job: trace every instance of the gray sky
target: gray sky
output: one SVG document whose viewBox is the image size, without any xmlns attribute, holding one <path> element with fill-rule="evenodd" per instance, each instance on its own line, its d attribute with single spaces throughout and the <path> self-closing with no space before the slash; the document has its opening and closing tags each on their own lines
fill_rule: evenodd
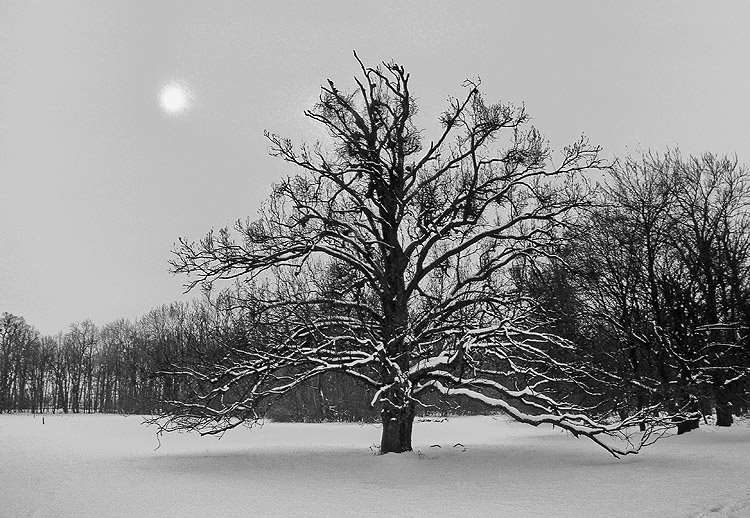
<svg viewBox="0 0 750 518">
<path fill-rule="evenodd" d="M 549 139 L 553 149 L 560 149 L 583 133 L 612 155 L 679 146 L 684 153 L 736 153 L 743 163 L 750 159 L 750 2 L 367 2 L 224 2 L 0 1 L 0 310 L 20 315 L 43 332 L 52 334 L 88 317 L 100 325 L 120 317 L 136 318 L 157 305 L 181 298 L 183 279 L 167 272 L 171 248 L 180 236 L 199 240 L 208 230 L 254 214 L 273 182 L 293 171 L 268 155 L 263 129 L 297 138 L 316 139 L 316 129 L 301 113 L 316 101 L 319 86 L 328 76 L 349 89 L 357 67 L 351 53 L 354 48 L 368 65 L 394 58 L 412 72 L 412 91 L 420 98 L 420 117 L 434 122 L 449 95 L 460 95 L 462 79 L 480 77 L 487 100 L 524 102 L 536 125 Z M 178 114 L 164 113 L 159 98 L 162 86 L 179 83 L 192 94 L 186 109 Z"/>
</svg>

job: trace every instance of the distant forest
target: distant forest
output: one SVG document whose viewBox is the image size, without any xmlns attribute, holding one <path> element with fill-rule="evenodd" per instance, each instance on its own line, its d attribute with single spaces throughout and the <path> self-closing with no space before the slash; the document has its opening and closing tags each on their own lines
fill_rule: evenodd
<svg viewBox="0 0 750 518">
<path fill-rule="evenodd" d="M 555 333 L 623 379 L 650 379 L 663 395 L 689 402 L 705 416 L 714 415 L 719 424 L 730 425 L 734 416 L 749 412 L 750 394 L 750 173 L 733 158 L 709 154 L 687 158 L 674 151 L 615 162 L 601 186 L 593 187 L 595 203 L 581 209 L 576 222 L 561 231 L 559 249 L 543 263 L 518 260 L 507 267 L 519 294 L 535 302 L 550 322 L 545 332 Z M 248 337 L 246 309 L 227 306 L 220 295 L 213 302 L 173 303 L 155 309 L 136 321 L 118 320 L 99 327 L 88 320 L 72 324 L 68 331 L 45 337 L 21 316 L 4 313 L 0 319 L 0 411 L 151 413 L 162 411 L 163 401 L 178 400 L 190 387 L 177 385 L 172 377 L 159 374 L 175 365 L 190 365 L 187 359 L 199 356 L 208 361 L 227 347 L 239 347 Z M 371 420 L 378 414 L 366 404 L 372 397 L 370 390 L 351 378 L 329 374 L 302 385 L 275 405 L 268 416 L 281 420 Z M 425 401 L 421 412 L 478 412 L 482 408 L 459 400 L 451 407 Z M 642 404 L 647 393 L 611 394 L 613 412 Z M 331 270 L 331 276 L 346 274 Z"/>
<path fill-rule="evenodd" d="M 0 324 L 0 409 L 5 412 L 17 411 L 79 413 L 130 413 L 149 414 L 162 410 L 162 401 L 178 398 L 183 387 L 173 386 L 168 378 L 159 377 L 159 371 L 197 351 L 210 355 L 221 350 L 222 345 L 238 340 L 233 334 L 238 323 L 227 318 L 207 301 L 189 303 L 172 303 L 153 310 L 135 322 L 120 320 L 98 327 L 89 320 L 73 324 L 67 332 L 44 337 L 21 317 L 3 313 Z M 365 420 L 376 417 L 376 412 L 363 412 L 361 402 L 366 395 L 365 389 L 342 377 L 336 384 L 321 380 L 300 390 L 285 404 L 278 405 L 272 415 L 279 420 Z"/>
</svg>

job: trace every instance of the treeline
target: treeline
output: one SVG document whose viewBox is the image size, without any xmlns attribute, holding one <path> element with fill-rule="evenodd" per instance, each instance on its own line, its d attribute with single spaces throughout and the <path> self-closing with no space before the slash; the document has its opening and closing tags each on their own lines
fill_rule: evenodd
<svg viewBox="0 0 750 518">
<path fill-rule="evenodd" d="M 544 265 L 516 263 L 509 272 L 521 295 L 536 301 L 549 322 L 547 329 L 575 344 L 575 354 L 584 354 L 623 383 L 611 395 L 613 410 L 624 416 L 658 402 L 670 401 L 674 408 L 691 408 L 696 419 L 680 426 L 696 426 L 697 416 L 715 413 L 718 424 L 730 425 L 734 415 L 748 412 L 750 392 L 750 174 L 732 158 L 710 155 L 685 158 L 672 151 L 664 155 L 649 154 L 615 164 L 592 205 L 581 209 L 579 221 L 561 236 L 560 248 Z M 86 320 L 55 336 L 43 336 L 22 318 L 5 313 L 0 320 L 0 411 L 33 411 L 150 413 L 162 410 L 163 402 L 182 398 L 196 388 L 175 383 L 175 377 L 159 376 L 160 370 L 220 355 L 228 347 L 240 348 L 249 335 L 241 311 L 198 302 L 164 305 L 134 322 L 120 320 L 98 327 Z M 370 420 L 378 417 L 368 405 L 374 394 L 351 377 L 328 375 L 306 383 L 274 405 L 269 417 L 284 420 Z M 447 406 L 427 401 L 429 411 L 479 411 L 476 405 Z"/>
<path fill-rule="evenodd" d="M 21 317 L 5 313 L 0 320 L 0 411 L 114 412 L 129 413 L 149 411 L 173 390 L 154 375 L 169 357 L 178 353 L 180 348 L 190 346 L 191 342 L 204 339 L 209 321 L 208 313 L 200 305 L 172 304 L 154 310 L 136 322 L 120 320 L 98 327 L 88 320 L 70 325 L 69 331 L 53 336 L 43 336 Z"/>
<path fill-rule="evenodd" d="M 181 398 L 191 387 L 175 384 L 171 379 L 159 376 L 161 370 L 175 363 L 184 363 L 187 356 L 221 354 L 222 349 L 237 343 L 244 334 L 241 321 L 237 321 L 232 314 L 217 309 L 207 302 L 197 301 L 191 303 L 172 303 L 153 310 L 135 322 L 120 320 L 98 327 L 88 320 L 70 325 L 68 332 L 44 337 L 22 317 L 3 312 L 0 321 L 0 412 L 140 413 L 147 414 L 161 411 L 163 402 Z M 366 389 L 354 381 L 343 379 L 322 379 L 307 384 L 276 406 L 269 416 L 279 420 L 340 420 L 357 421 L 373 419 L 377 414 L 360 403 L 369 396 Z"/>
</svg>

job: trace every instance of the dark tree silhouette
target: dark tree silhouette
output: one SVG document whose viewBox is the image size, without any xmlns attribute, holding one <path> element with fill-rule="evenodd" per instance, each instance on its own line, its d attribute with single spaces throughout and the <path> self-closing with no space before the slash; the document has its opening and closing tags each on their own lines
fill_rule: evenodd
<svg viewBox="0 0 750 518">
<path fill-rule="evenodd" d="M 732 422 L 731 395 L 737 395 L 747 380 L 748 292 L 747 274 L 750 264 L 748 222 L 750 187 L 748 172 L 733 159 L 708 154 L 685 159 L 676 151 L 660 156 L 651 152 L 639 159 L 627 159 L 614 167 L 601 204 L 590 213 L 573 237 L 567 261 L 589 319 L 594 321 L 600 348 L 608 350 L 622 376 L 636 381 L 622 400 L 641 409 L 647 401 L 661 400 L 669 405 L 689 410 L 693 417 L 679 422 L 678 433 L 697 427 L 699 414 L 716 409 L 717 424 L 727 426 Z"/>
<path fill-rule="evenodd" d="M 596 386 L 616 381 L 590 367 L 569 341 L 545 331 L 534 302 L 518 295 L 511 272 L 516 261 L 542 261 L 558 239 L 559 230 L 588 199 L 579 181 L 580 173 L 602 167 L 598 149 L 583 139 L 565 148 L 555 166 L 546 141 L 532 125 L 524 107 L 486 103 L 476 82 L 467 81 L 465 97 L 453 100 L 440 118 L 442 132 L 428 144 L 413 123 L 417 107 L 404 68 L 392 62 L 372 69 L 359 62 L 361 69 L 352 92 L 341 91 L 331 80 L 323 87 L 319 103 L 305 115 L 326 128 L 333 142 L 327 152 L 322 145 L 295 147 L 289 140 L 270 133 L 271 152 L 301 172 L 275 185 L 257 220 L 237 223 L 235 233 L 223 228 L 195 244 L 182 239 L 173 263 L 174 271 L 190 275 L 189 289 L 231 279 L 242 280 L 227 302 L 243 320 L 244 331 L 220 347 L 160 373 L 192 388 L 186 399 L 174 400 L 161 425 L 164 430 L 190 428 L 213 434 L 261 417 L 277 399 L 310 380 L 336 372 L 370 385 L 382 420 L 381 453 L 410 451 L 415 408 L 426 395 L 460 396 L 503 411 L 520 421 L 535 425 L 548 423 L 592 439 L 616 455 L 636 452 L 663 423 L 645 410 L 619 421 L 607 420 Z M 646 432 L 633 439 L 630 426 L 652 416 Z"/>
</svg>

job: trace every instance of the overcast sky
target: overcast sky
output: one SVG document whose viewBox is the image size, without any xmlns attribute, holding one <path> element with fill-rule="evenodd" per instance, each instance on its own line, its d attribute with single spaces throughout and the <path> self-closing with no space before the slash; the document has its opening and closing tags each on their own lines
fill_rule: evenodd
<svg viewBox="0 0 750 518">
<path fill-rule="evenodd" d="M 273 182 L 293 171 L 268 155 L 263 129 L 297 138 L 316 139 L 316 129 L 301 113 L 317 100 L 319 85 L 329 77 L 348 89 L 357 70 L 353 48 L 367 64 L 393 59 L 408 67 L 423 121 L 435 121 L 449 95 L 460 95 L 462 79 L 480 77 L 487 100 L 523 103 L 555 150 L 585 134 L 611 156 L 679 146 L 684 153 L 736 153 L 742 162 L 750 162 L 750 2 L 366 2 L 341 2 L 39 1 L 0 1 L 0 310 L 22 315 L 44 333 L 54 333 L 88 317 L 100 325 L 120 317 L 137 318 L 157 305 L 179 299 L 186 279 L 169 274 L 167 260 L 179 236 L 198 240 L 209 230 L 255 214 Z"/>
</svg>

